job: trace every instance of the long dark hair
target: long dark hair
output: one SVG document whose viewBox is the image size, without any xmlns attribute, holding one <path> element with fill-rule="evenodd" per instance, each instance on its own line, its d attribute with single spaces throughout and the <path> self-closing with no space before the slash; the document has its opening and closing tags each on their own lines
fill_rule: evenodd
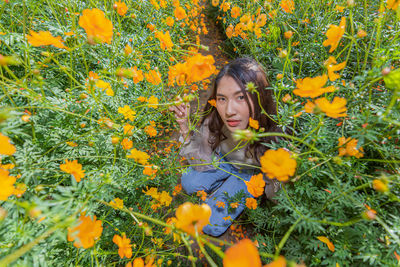
<svg viewBox="0 0 400 267">
<path fill-rule="evenodd" d="M 223 67 L 214 80 L 211 94 L 208 100 L 215 100 L 217 92 L 218 85 L 223 76 L 228 76 L 234 79 L 239 86 L 244 96 L 250 112 L 250 117 L 258 121 L 260 126 L 264 128 L 266 132 L 281 132 L 281 130 L 271 116 L 276 115 L 277 112 L 272 90 L 268 89 L 270 86 L 265 71 L 262 66 L 253 59 L 246 57 L 235 59 Z M 214 151 L 219 146 L 220 142 L 228 138 L 222 133 L 222 128 L 224 124 L 216 108 L 208 102 L 203 110 L 205 115 L 202 119 L 202 123 L 209 118 L 208 125 L 210 133 L 210 137 L 208 141 Z M 267 137 L 247 146 L 246 155 L 255 156 L 258 163 L 260 157 L 264 154 L 266 147 L 260 143 L 270 143 L 276 137 Z M 246 85 L 252 81 L 259 95 L 261 105 L 268 115 L 262 114 L 262 110 L 259 104 L 257 93 L 246 90 Z M 254 104 L 254 111 L 250 106 L 249 96 Z M 255 155 L 251 152 L 253 151 Z"/>
</svg>

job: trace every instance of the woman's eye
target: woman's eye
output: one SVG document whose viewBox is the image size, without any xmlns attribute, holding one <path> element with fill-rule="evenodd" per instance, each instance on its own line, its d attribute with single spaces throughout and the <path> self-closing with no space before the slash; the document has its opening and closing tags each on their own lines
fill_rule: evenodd
<svg viewBox="0 0 400 267">
<path fill-rule="evenodd" d="M 225 100 L 225 98 L 221 97 L 216 99 L 218 100 L 216 101 L 219 101 L 220 102 Z"/>
<path fill-rule="evenodd" d="M 238 97 L 239 100 L 244 100 L 246 98 L 242 95 L 241 95 L 239 96 Z"/>
</svg>

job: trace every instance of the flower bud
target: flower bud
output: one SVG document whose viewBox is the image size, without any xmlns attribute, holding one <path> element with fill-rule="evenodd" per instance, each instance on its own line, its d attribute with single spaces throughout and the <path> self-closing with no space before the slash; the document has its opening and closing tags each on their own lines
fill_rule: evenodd
<svg viewBox="0 0 400 267">
<path fill-rule="evenodd" d="M 256 133 L 248 129 L 243 129 L 245 130 L 238 130 L 234 131 L 233 136 L 234 139 L 238 141 L 242 140 L 243 141 L 250 141 L 251 143 L 258 140 Z"/>
</svg>

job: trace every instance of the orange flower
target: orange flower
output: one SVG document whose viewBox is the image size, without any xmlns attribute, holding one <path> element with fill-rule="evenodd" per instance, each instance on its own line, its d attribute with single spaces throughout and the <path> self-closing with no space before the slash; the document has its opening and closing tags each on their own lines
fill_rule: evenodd
<svg viewBox="0 0 400 267">
<path fill-rule="evenodd" d="M 329 250 L 333 252 L 335 251 L 335 246 L 333 244 L 327 237 L 323 236 L 319 236 L 316 238 L 327 245 Z"/>
<path fill-rule="evenodd" d="M 238 266 L 243 267 L 261 267 L 262 265 L 260 257 L 257 249 L 254 244 L 251 240 L 246 238 L 240 241 L 236 244 L 226 250 L 225 255 L 223 259 L 223 267 L 236 267 Z"/>
<path fill-rule="evenodd" d="M 231 7 L 231 3 L 229 2 L 225 2 L 225 0 L 223 0 L 223 1 L 220 6 L 220 9 L 224 10 L 223 11 L 223 12 L 227 12 Z"/>
<path fill-rule="evenodd" d="M 272 179 L 275 178 L 281 181 L 287 181 L 289 178 L 289 176 L 293 176 L 295 172 L 297 164 L 296 160 L 292 159 L 290 153 L 282 148 L 277 149 L 279 150 L 274 150 L 270 149 L 265 152 L 263 156 L 260 157 L 261 167 L 262 171 L 267 174 L 268 178 Z"/>
<path fill-rule="evenodd" d="M 364 151 L 362 147 L 359 147 L 359 149 L 357 149 L 358 140 L 356 139 L 341 137 L 338 139 L 339 143 L 339 156 L 354 156 L 357 158 L 363 157 L 363 151 Z M 347 145 L 344 147 L 342 146 Z"/>
<path fill-rule="evenodd" d="M 335 11 L 336 10 L 339 12 L 343 13 L 343 12 L 345 8 L 346 7 L 342 6 L 336 5 L 335 7 Z"/>
<path fill-rule="evenodd" d="M 177 184 L 174 188 L 174 190 L 172 194 L 174 196 L 178 194 L 178 193 L 182 191 L 182 185 L 181 184 Z"/>
<path fill-rule="evenodd" d="M 334 51 L 337 47 L 345 31 L 346 25 L 346 17 L 342 17 L 339 26 L 334 25 L 330 25 L 328 31 L 327 29 L 326 35 L 328 39 L 323 42 L 323 45 L 326 46 L 331 46 L 329 52 L 330 53 Z"/>
<path fill-rule="evenodd" d="M 305 112 L 310 113 L 314 113 L 314 111 L 316 106 L 313 102 L 307 101 L 307 102 L 304 107 L 305 111 Z"/>
<path fill-rule="evenodd" d="M 282 0 L 280 3 L 280 5 L 284 12 L 289 13 L 293 13 L 294 8 L 295 10 L 294 2 L 291 0 Z"/>
<path fill-rule="evenodd" d="M 16 182 L 16 178 L 12 176 L 9 176 L 9 171 L 4 169 L 1 169 L 0 167 L 0 201 L 4 201 L 8 199 L 8 197 L 12 195 L 13 194 L 15 190 L 14 183 Z"/>
<path fill-rule="evenodd" d="M 122 209 L 124 205 L 123 202 L 123 200 L 119 198 L 115 198 L 114 200 L 109 202 L 110 205 L 115 209 Z"/>
<path fill-rule="evenodd" d="M 231 14 L 232 18 L 236 18 L 240 16 L 241 12 L 241 8 L 236 6 L 234 6 L 231 10 Z"/>
<path fill-rule="evenodd" d="M 263 174 L 261 173 L 257 175 L 253 175 L 250 179 L 250 181 L 245 181 L 245 183 L 247 187 L 248 192 L 255 197 L 261 196 L 264 192 L 265 182 L 263 179 Z"/>
<path fill-rule="evenodd" d="M 131 109 L 128 105 L 123 106 L 125 107 L 119 107 L 118 109 L 118 113 L 119 113 L 124 115 L 124 119 L 128 119 L 132 121 L 135 119 L 136 112 Z"/>
<path fill-rule="evenodd" d="M 143 174 L 151 177 L 150 178 L 150 179 L 154 179 L 156 175 L 155 175 L 157 172 L 158 171 L 157 168 L 153 167 L 153 165 L 146 165 L 145 167 L 144 165 Z"/>
<path fill-rule="evenodd" d="M 202 191 L 199 191 L 195 194 L 202 199 L 204 202 L 206 200 L 207 194 L 204 190 L 200 190 Z"/>
<path fill-rule="evenodd" d="M 113 8 L 117 10 L 117 12 L 120 16 L 124 16 L 127 12 L 128 8 L 126 4 L 123 2 L 121 2 L 117 1 L 116 3 L 115 1 Z"/>
<path fill-rule="evenodd" d="M 90 216 L 85 216 L 84 212 L 79 218 L 79 223 L 76 227 L 72 228 L 68 228 L 68 241 L 75 241 L 74 246 L 78 248 L 82 247 L 86 249 L 94 245 L 94 240 L 98 239 L 101 236 L 103 229 L 101 220 L 96 220 L 96 216 L 93 216 L 93 220 Z"/>
<path fill-rule="evenodd" d="M 216 100 L 214 99 L 209 100 L 208 102 L 211 106 L 216 107 Z"/>
<path fill-rule="evenodd" d="M 230 24 L 226 29 L 226 34 L 229 39 L 232 38 L 233 34 L 233 32 L 234 28 L 232 24 Z"/>
<path fill-rule="evenodd" d="M 217 201 L 216 204 L 217 207 L 221 208 L 225 208 L 225 203 L 221 201 Z"/>
<path fill-rule="evenodd" d="M 201 232 L 205 225 L 209 224 L 209 219 L 211 215 L 211 209 L 208 205 L 204 204 L 200 205 L 196 205 L 189 202 L 186 202 L 178 207 L 176 214 L 177 221 L 175 225 L 178 228 L 192 235 L 193 235 L 197 232 Z"/>
<path fill-rule="evenodd" d="M 398 6 L 399 8 L 400 2 L 399 0 L 398 0 L 387 0 L 387 7 L 388 9 L 397 10 Z"/>
<path fill-rule="evenodd" d="M 249 126 L 257 130 L 258 128 L 259 130 L 259 122 L 257 120 L 253 119 L 250 117 L 249 118 Z"/>
<path fill-rule="evenodd" d="M 154 70 L 150 70 L 148 74 L 147 72 L 145 75 L 146 80 L 154 85 L 157 85 L 161 83 L 161 75 L 158 71 Z"/>
<path fill-rule="evenodd" d="M 122 147 L 124 150 L 128 150 L 132 148 L 133 146 L 133 141 L 129 140 L 128 138 L 124 138 L 121 143 Z"/>
<path fill-rule="evenodd" d="M 188 76 L 187 78 L 187 82 L 190 83 L 197 82 L 207 78 L 213 74 L 214 74 L 216 68 L 214 64 L 215 63 L 214 59 L 212 55 L 204 56 L 199 53 L 195 55 L 188 59 L 186 64 L 187 68 L 186 72 Z"/>
<path fill-rule="evenodd" d="M 0 155 L 13 155 L 16 151 L 15 145 L 11 144 L 10 139 L 6 136 L 0 133 Z"/>
<path fill-rule="evenodd" d="M 290 39 L 293 35 L 293 31 L 289 31 L 291 30 L 287 31 L 284 33 L 284 38 L 286 39 Z"/>
<path fill-rule="evenodd" d="M 212 4 L 214 7 L 218 6 L 219 2 L 219 0 L 212 0 Z"/>
<path fill-rule="evenodd" d="M 174 23 L 174 19 L 173 18 L 169 16 L 170 17 L 167 17 L 165 21 L 168 26 L 171 27 L 172 27 Z"/>
<path fill-rule="evenodd" d="M 26 36 L 28 41 L 31 45 L 36 47 L 39 46 L 43 46 L 52 45 L 58 48 L 67 49 L 67 48 L 64 44 L 62 39 L 60 36 L 54 37 L 52 35 L 49 31 L 40 31 L 37 33 L 31 30 L 30 31 L 30 35 Z"/>
<path fill-rule="evenodd" d="M 332 92 L 336 89 L 335 88 L 334 86 L 330 86 L 323 88 L 322 87 L 326 84 L 328 77 L 325 73 L 324 75 L 315 77 L 313 78 L 308 77 L 306 78 L 297 80 L 296 83 L 297 88 L 293 91 L 293 93 L 299 96 L 304 97 L 309 97 L 314 98 L 319 96 L 327 92 Z"/>
<path fill-rule="evenodd" d="M 147 134 L 148 135 L 151 137 L 155 137 L 157 135 L 157 131 L 154 127 L 150 125 L 151 126 L 146 126 L 144 129 L 144 130 Z"/>
<path fill-rule="evenodd" d="M 70 161 L 67 159 L 65 163 L 66 164 L 60 164 L 60 168 L 61 170 L 74 176 L 75 180 L 78 182 L 80 182 L 83 177 L 85 176 L 84 172 L 86 171 L 82 170 L 82 165 L 77 162 L 77 160 L 71 161 Z"/>
<path fill-rule="evenodd" d="M 227 217 L 223 217 L 223 218 L 225 221 L 230 220 L 232 220 L 231 216 L 225 216 Z"/>
<path fill-rule="evenodd" d="M 142 70 L 138 70 L 136 66 L 134 66 L 133 70 L 131 67 L 130 72 L 130 73 L 134 83 L 136 84 L 144 79 Z"/>
<path fill-rule="evenodd" d="M 321 111 L 322 111 L 328 116 L 334 118 L 343 117 L 347 116 L 346 111 L 347 110 L 346 105 L 347 101 L 345 98 L 335 97 L 331 103 L 324 97 L 316 100 L 315 99 L 315 103 Z"/>
<path fill-rule="evenodd" d="M 166 50 L 171 51 L 173 44 L 168 30 L 165 34 L 161 32 L 157 32 L 155 33 L 155 37 L 159 39 L 160 43 L 160 46 L 162 50 L 168 49 Z"/>
<path fill-rule="evenodd" d="M 178 6 L 174 11 L 174 15 L 177 20 L 181 20 L 185 18 L 186 18 L 187 15 L 184 9 L 180 6 Z"/>
<path fill-rule="evenodd" d="M 247 208 L 252 209 L 256 209 L 257 207 L 257 203 L 256 199 L 252 198 L 246 198 L 246 204 Z"/>
<path fill-rule="evenodd" d="M 281 255 L 279 257 L 272 262 L 268 264 L 264 265 L 264 267 L 286 267 L 287 265 L 286 259 Z M 296 265 L 299 267 L 302 265 Z"/>
<path fill-rule="evenodd" d="M 144 165 L 147 164 L 148 160 L 151 157 L 145 152 L 143 152 L 138 150 L 134 148 L 135 149 L 131 150 L 131 154 L 126 156 L 128 158 L 132 158 L 137 162 L 140 164 Z"/>
<path fill-rule="evenodd" d="M 266 23 L 267 19 L 267 15 L 265 14 L 261 14 L 257 17 L 256 21 L 256 25 L 259 27 L 263 27 Z"/>
<path fill-rule="evenodd" d="M 110 44 L 112 39 L 113 33 L 113 27 L 112 22 L 105 17 L 104 12 L 96 8 L 92 9 L 86 9 L 82 11 L 82 15 L 79 19 L 79 25 L 84 28 L 88 37 L 90 43 L 101 42 L 101 43 L 105 42 Z"/>
<path fill-rule="evenodd" d="M 339 64 L 338 65 L 336 60 L 333 56 L 330 56 L 326 62 L 323 64 L 327 67 L 328 71 L 329 80 L 331 81 L 335 81 L 336 79 L 340 78 L 340 75 L 336 74 L 335 71 L 337 71 L 341 70 L 346 66 L 346 62 L 343 62 Z M 333 64 L 337 64 L 337 65 L 333 65 Z"/>
<path fill-rule="evenodd" d="M 388 187 L 387 182 L 385 181 L 380 180 L 376 179 L 374 179 L 373 182 L 373 187 L 376 191 L 383 192 L 387 192 L 389 190 Z"/>
<path fill-rule="evenodd" d="M 131 258 L 132 256 L 132 250 L 130 242 L 130 239 L 126 237 L 125 233 L 123 233 L 122 237 L 118 235 L 114 235 L 113 240 L 114 243 L 118 245 L 119 248 L 118 251 L 119 256 L 122 258 L 126 257 L 127 258 Z"/>
<path fill-rule="evenodd" d="M 234 209 L 239 207 L 239 203 L 237 202 L 233 202 L 235 203 L 231 203 L 230 206 L 231 208 L 235 208 Z"/>
</svg>

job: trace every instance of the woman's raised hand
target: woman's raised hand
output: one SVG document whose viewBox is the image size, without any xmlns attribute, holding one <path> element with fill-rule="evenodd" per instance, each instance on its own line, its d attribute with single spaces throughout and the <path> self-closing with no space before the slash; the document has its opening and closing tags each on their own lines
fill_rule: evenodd
<svg viewBox="0 0 400 267">
<path fill-rule="evenodd" d="M 176 98 L 179 102 L 179 104 L 172 106 L 169 107 L 169 110 L 174 112 L 174 113 L 176 120 L 180 127 L 180 131 L 183 137 L 185 138 L 189 131 L 188 120 L 189 112 L 190 108 L 189 104 L 183 103 L 182 103 L 180 98 Z"/>
</svg>

